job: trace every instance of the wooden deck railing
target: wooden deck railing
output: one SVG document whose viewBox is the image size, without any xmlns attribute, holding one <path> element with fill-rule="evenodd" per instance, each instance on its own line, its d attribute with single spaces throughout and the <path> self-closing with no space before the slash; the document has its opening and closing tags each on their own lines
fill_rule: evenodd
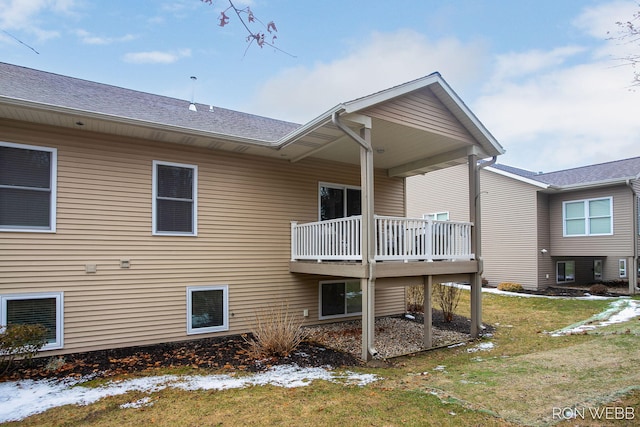
<svg viewBox="0 0 640 427">
<path fill-rule="evenodd" d="M 393 260 L 398 261 L 423 260 L 427 261 L 442 260 L 472 260 L 474 256 L 471 251 L 471 223 L 467 222 L 429 220 L 382 216 L 375 216 L 375 261 Z M 291 222 L 291 260 L 314 260 L 318 261 L 345 260 L 362 260 L 361 243 L 361 215 L 352 217 L 301 224 Z"/>
</svg>

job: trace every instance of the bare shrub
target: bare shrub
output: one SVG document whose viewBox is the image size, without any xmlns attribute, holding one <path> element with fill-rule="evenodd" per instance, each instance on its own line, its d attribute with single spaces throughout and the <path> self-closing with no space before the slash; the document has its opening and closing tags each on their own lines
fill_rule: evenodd
<svg viewBox="0 0 640 427">
<path fill-rule="evenodd" d="M 418 285 L 413 286 L 408 286 L 406 289 L 406 297 L 407 311 L 411 313 L 422 312 L 424 311 L 424 286 Z"/>
<path fill-rule="evenodd" d="M 451 322 L 453 319 L 454 312 L 460 300 L 461 290 L 459 287 L 452 285 L 445 285 L 438 283 L 433 285 L 433 294 L 437 302 L 443 313 L 445 323 L 446 322 Z"/>
<path fill-rule="evenodd" d="M 523 291 L 523 287 L 521 284 L 513 282 L 501 282 L 497 287 L 498 290 L 506 291 L 511 292 L 519 292 Z"/>
<path fill-rule="evenodd" d="M 0 376 L 8 372 L 14 360 L 18 358 L 27 359 L 33 358 L 43 346 L 47 344 L 46 337 L 47 330 L 43 325 L 37 324 L 12 324 L 5 327 L 0 327 Z"/>
<path fill-rule="evenodd" d="M 251 331 L 252 337 L 245 339 L 249 346 L 249 351 L 253 357 L 257 358 L 275 356 L 288 356 L 305 339 L 305 333 L 302 327 L 303 318 L 296 316 L 289 312 L 288 304 L 282 303 L 281 305 L 264 308 L 256 312 L 254 326 Z"/>
<path fill-rule="evenodd" d="M 604 284 L 600 283 L 592 285 L 589 289 L 589 293 L 593 295 L 605 295 L 608 293 L 608 289 Z"/>
</svg>

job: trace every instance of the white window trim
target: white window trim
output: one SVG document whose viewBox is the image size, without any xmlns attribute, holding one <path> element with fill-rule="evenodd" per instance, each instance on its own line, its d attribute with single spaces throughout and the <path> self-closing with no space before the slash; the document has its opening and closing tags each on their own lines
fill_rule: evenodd
<svg viewBox="0 0 640 427">
<path fill-rule="evenodd" d="M 212 286 L 190 286 L 186 288 L 187 306 L 187 311 L 186 315 L 187 319 L 187 334 L 190 335 L 216 332 L 227 331 L 229 330 L 229 308 L 228 285 L 216 285 Z M 223 307 L 224 311 L 223 316 L 223 324 L 219 326 L 203 328 L 192 328 L 192 293 L 195 291 L 208 291 L 210 290 L 223 290 Z"/>
<path fill-rule="evenodd" d="M 0 146 L 37 151 L 45 151 L 51 153 L 50 188 L 50 228 L 34 228 L 18 226 L 14 227 L 0 227 L 0 231 L 5 232 L 23 232 L 46 233 L 56 233 L 56 218 L 57 196 L 57 149 L 48 147 L 20 144 L 0 141 Z"/>
<path fill-rule="evenodd" d="M 437 221 L 438 214 L 439 215 L 446 215 L 446 217 L 445 221 L 447 221 L 451 218 L 450 217 L 449 211 L 442 211 L 438 212 L 434 212 L 428 213 L 423 214 L 423 219 L 429 219 L 430 216 L 433 216 L 433 220 L 436 221 Z"/>
<path fill-rule="evenodd" d="M 198 177 L 198 166 L 196 165 L 168 162 L 153 160 L 152 183 L 152 235 L 169 236 L 197 236 L 198 216 L 198 193 L 197 189 Z M 193 232 L 173 232 L 157 231 L 157 192 L 158 188 L 157 179 L 157 166 L 168 166 L 184 168 L 189 168 L 193 170 L 193 186 L 192 190 L 193 194 L 193 215 L 192 219 L 193 223 Z"/>
<path fill-rule="evenodd" d="M 345 190 L 344 195 L 344 204 L 345 210 L 347 205 L 347 189 L 363 191 L 360 186 L 355 186 L 340 184 L 325 182 L 319 182 L 318 189 L 318 220 L 320 221 L 322 216 L 321 207 L 322 203 L 321 196 L 321 188 L 326 187 L 336 189 L 340 189 Z"/>
<path fill-rule="evenodd" d="M 613 223 L 614 225 L 613 201 L 613 197 L 609 196 L 610 197 L 600 197 L 587 199 L 563 201 L 562 206 L 563 230 L 563 237 L 573 237 L 596 236 L 608 236 L 614 234 Z M 588 208 L 589 202 L 598 200 L 609 200 L 610 212 L 610 233 L 590 233 L 589 222 L 590 217 Z M 566 204 L 573 203 L 578 203 L 583 202 L 585 215 L 584 219 L 585 225 L 585 234 L 567 234 L 566 223 L 567 220 L 566 215 Z"/>
<path fill-rule="evenodd" d="M 618 266 L 619 272 L 619 277 L 622 278 L 626 278 L 628 277 L 627 270 L 627 260 L 625 259 L 620 259 L 618 260 L 619 268 Z"/>
<path fill-rule="evenodd" d="M 6 301 L 11 300 L 40 299 L 47 298 L 56 298 L 56 342 L 47 344 L 40 350 L 47 350 L 62 349 L 64 344 L 63 341 L 63 332 L 64 328 L 63 324 L 64 320 L 64 315 L 63 311 L 64 307 L 64 292 L 50 292 L 46 293 L 38 293 L 10 294 L 0 295 L 0 326 L 6 326 L 7 322 L 7 318 Z"/>
<path fill-rule="evenodd" d="M 346 313 L 346 297 L 345 300 L 345 314 L 322 316 L 322 285 L 332 283 L 345 283 L 345 287 L 347 282 L 356 282 L 359 280 L 347 279 L 346 278 L 343 280 L 333 280 L 323 281 L 319 282 L 318 293 L 319 297 L 318 304 L 318 312 L 320 320 L 327 319 L 332 319 L 353 317 L 362 315 L 362 311 L 350 313 Z"/>
<path fill-rule="evenodd" d="M 558 284 L 571 283 L 575 283 L 575 261 L 573 260 L 562 260 L 556 262 L 556 283 Z M 574 276 L 572 280 L 566 280 L 566 265 L 565 268 L 565 279 L 564 281 L 560 281 L 558 277 L 558 265 L 561 263 L 573 263 L 574 269 Z"/>
</svg>

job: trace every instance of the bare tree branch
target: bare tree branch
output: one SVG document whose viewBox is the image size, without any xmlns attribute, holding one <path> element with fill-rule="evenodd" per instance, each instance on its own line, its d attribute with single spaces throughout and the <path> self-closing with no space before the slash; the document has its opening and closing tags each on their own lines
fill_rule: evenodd
<svg viewBox="0 0 640 427">
<path fill-rule="evenodd" d="M 225 13 L 232 9 L 237 17 L 248 33 L 246 40 L 248 44 L 245 54 L 254 41 L 261 49 L 265 45 L 269 46 L 283 53 L 292 57 L 297 57 L 281 49 L 274 44 L 277 37 L 277 28 L 274 21 L 269 21 L 266 25 L 256 17 L 248 6 L 241 9 L 235 6 L 232 0 L 228 0 L 229 6 L 221 12 L 218 25 L 223 27 L 230 23 L 230 17 Z M 263 30 L 259 31 L 253 31 L 250 27 L 251 24 L 257 23 L 262 24 Z M 202 2 L 210 5 L 214 5 L 214 0 L 201 0 Z"/>
</svg>

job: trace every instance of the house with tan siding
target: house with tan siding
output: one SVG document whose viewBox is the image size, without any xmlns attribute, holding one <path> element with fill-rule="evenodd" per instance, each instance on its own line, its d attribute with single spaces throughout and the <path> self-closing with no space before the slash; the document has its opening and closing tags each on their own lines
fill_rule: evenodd
<svg viewBox="0 0 640 427">
<path fill-rule="evenodd" d="M 482 249 L 483 277 L 493 286 L 505 281 L 521 283 L 526 289 L 538 290 L 557 285 L 585 284 L 603 281 L 622 280 L 628 282 L 630 293 L 637 293 L 639 232 L 640 157 L 626 159 L 547 173 L 537 173 L 499 164 L 487 165 L 480 171 L 481 191 Z M 452 197 L 467 192 L 467 169 L 463 166 L 456 166 L 422 176 L 416 176 L 407 180 L 407 215 L 411 217 L 436 216 L 440 219 L 456 220 L 468 216 L 468 208 L 464 196 Z"/>
<path fill-rule="evenodd" d="M 362 358 L 374 357 L 374 317 L 405 312 L 404 287 L 419 284 L 428 292 L 433 281 L 458 279 L 472 282 L 472 336 L 481 331 L 480 264 L 474 252 L 479 246 L 479 223 L 474 222 L 475 209 L 456 223 L 406 218 L 406 178 L 457 165 L 468 165 L 471 186 L 466 200 L 476 199 L 479 161 L 502 154 L 503 149 L 438 73 L 364 97 L 340 104 L 302 125 L 117 87 L 7 64 L 0 62 L 0 324 L 42 323 L 50 330 L 44 356 L 236 334 L 250 331 L 257 309 L 286 301 L 289 310 L 311 324 L 362 318 Z M 427 348 L 431 341 L 430 319 L 427 315 L 424 341 Z"/>
</svg>

